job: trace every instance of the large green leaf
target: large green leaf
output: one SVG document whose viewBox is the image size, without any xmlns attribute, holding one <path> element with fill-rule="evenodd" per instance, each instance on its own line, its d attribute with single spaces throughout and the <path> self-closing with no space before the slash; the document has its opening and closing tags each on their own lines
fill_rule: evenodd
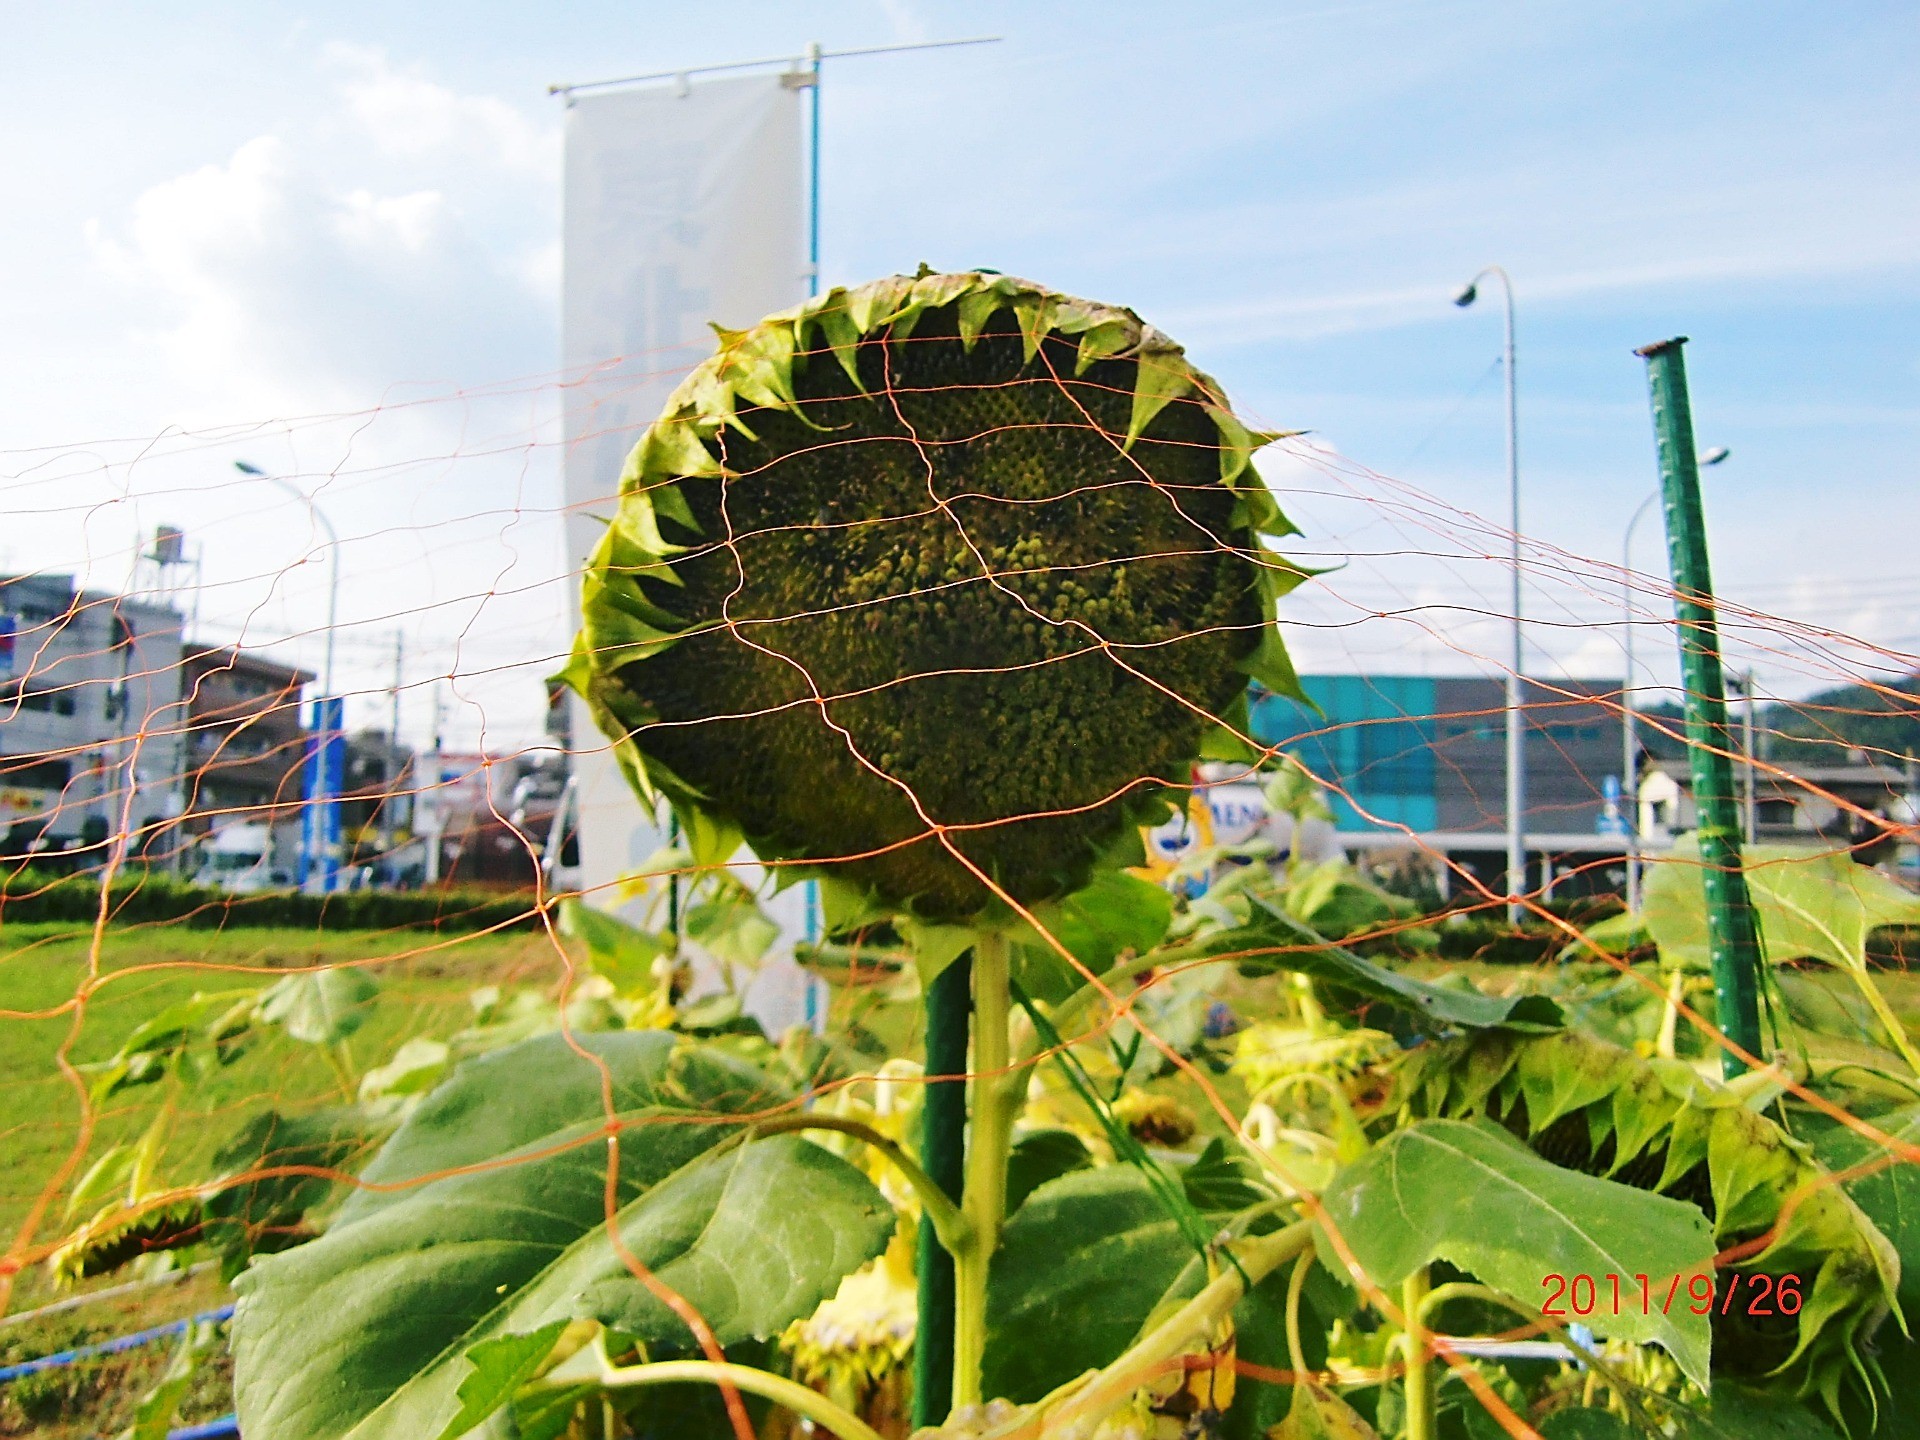
<svg viewBox="0 0 1920 1440">
<path fill-rule="evenodd" d="M 611 982 L 624 995 L 654 989 L 653 963 L 667 951 L 665 941 L 613 914 L 570 897 L 560 904 L 561 933 L 584 941 L 592 968 Z"/>
<path fill-rule="evenodd" d="M 1603 1302 L 1580 1320 L 1600 1335 L 1664 1346 L 1697 1385 L 1708 1385 L 1709 1317 L 1689 1313 L 1683 1299 L 1689 1275 L 1711 1273 L 1715 1249 L 1708 1220 L 1694 1205 L 1556 1167 L 1489 1122 L 1427 1119 L 1395 1132 L 1335 1178 L 1323 1195 L 1327 1220 L 1374 1283 L 1390 1288 L 1433 1260 L 1445 1260 L 1525 1304 L 1538 1307 L 1553 1297 L 1544 1277 L 1590 1275 L 1604 1292 L 1609 1274 L 1621 1276 L 1620 1314 Z M 1639 1273 L 1658 1286 L 1644 1316 L 1635 1302 Z M 1323 1263 L 1345 1269 L 1324 1229 L 1317 1237 Z M 1676 1275 L 1682 1298 L 1663 1316 L 1661 1301 Z"/>
<path fill-rule="evenodd" d="M 1123 952 L 1145 953 L 1165 937 L 1173 916 L 1172 895 L 1162 887 L 1119 870 L 1102 870 L 1081 890 L 1062 899 L 1035 907 L 1034 916 L 1051 936 L 1093 974 L 1105 973 Z M 1056 1002 L 1080 987 L 1084 978 L 1033 927 L 1022 924 L 1011 932 L 1017 977 L 1031 997 Z"/>
<path fill-rule="evenodd" d="M 368 1168 L 362 1180 L 397 1189 L 358 1193 L 322 1239 L 254 1265 L 240 1277 L 234 1336 L 237 1408 L 251 1440 L 405 1440 L 437 1434 L 459 1410 L 458 1388 L 474 1370 L 465 1353 L 481 1342 L 533 1332 L 558 1320 L 589 1317 L 668 1352 L 690 1347 L 688 1328 L 632 1275 L 606 1225 L 607 1149 L 600 1069 L 550 1035 L 468 1063 L 427 1099 Z M 768 1337 L 833 1293 L 842 1277 L 879 1252 L 893 1227 L 893 1212 L 862 1173 L 830 1152 L 794 1135 L 714 1148 L 740 1132 L 726 1112 L 755 1104 L 764 1096 L 742 1067 L 651 1032 L 578 1037 L 608 1069 L 622 1129 L 615 1201 L 621 1246 L 700 1311 L 723 1344 Z"/>
<path fill-rule="evenodd" d="M 1540 1424 L 1541 1440 L 1633 1440 L 1635 1430 L 1622 1419 L 1607 1410 L 1585 1407 L 1574 1407 L 1555 1412 Z"/>
<path fill-rule="evenodd" d="M 602 1092 L 603 1065 L 615 1113 L 660 1106 L 727 1112 L 759 1106 L 772 1098 L 760 1073 L 713 1052 L 692 1048 L 676 1051 L 677 1038 L 666 1031 L 649 1031 L 564 1035 L 550 1032 L 462 1063 L 450 1079 L 433 1090 L 361 1173 L 362 1187 L 346 1200 L 335 1226 L 348 1224 L 410 1197 L 408 1182 L 484 1162 L 606 1112 Z"/>
<path fill-rule="evenodd" d="M 1855 971 L 1865 969 L 1865 941 L 1872 930 L 1889 925 L 1920 923 L 1920 898 L 1874 868 L 1855 863 L 1848 853 L 1756 844 L 1744 850 L 1744 872 L 1759 919 L 1763 949 L 1770 962 L 1811 956 Z M 1704 968 L 1710 963 L 1703 871 L 1696 843 L 1683 839 L 1667 857 L 1648 868 L 1642 915 L 1646 926 L 1666 958 Z"/>
<path fill-rule="evenodd" d="M 1142 1176 L 1130 1166 L 1112 1166 L 1069 1174 L 1037 1189 L 1009 1222 L 992 1264 L 983 1381 L 985 1393 L 1023 1403 L 1035 1401 L 1068 1378 L 1105 1364 L 1121 1354 L 1155 1306 L 1179 1286 L 1189 1293 L 1205 1280 L 1192 1247 Z"/>
<path fill-rule="evenodd" d="M 1837 1440 L 1836 1431 L 1823 1419 L 1803 1405 L 1726 1381 L 1716 1385 L 1709 1408 L 1676 1407 L 1672 1413 L 1678 1427 L 1675 1440 Z M 1919 1417 L 1907 1418 L 1912 1412 L 1892 1410 L 1883 1400 L 1877 1429 L 1865 1422 L 1851 1434 L 1862 1438 L 1871 1430 L 1874 1440 L 1910 1440 Z"/>
<path fill-rule="evenodd" d="M 1117 1359 L 1165 1302 L 1191 1296 L 1209 1279 L 1189 1240 L 1137 1168 L 1115 1165 L 1073 1172 L 1037 1188 L 1008 1223 L 992 1265 L 983 1381 L 986 1393 L 1024 1403 L 1036 1400 L 1066 1380 Z M 1278 1369 L 1285 1365 L 1284 1302 L 1287 1275 L 1272 1275 L 1242 1301 L 1235 1314 L 1240 1354 Z M 1324 1361 L 1324 1327 L 1310 1315 L 1305 1324 L 1310 1365 Z M 1243 1424 L 1233 1428 L 1236 1435 L 1256 1433 Z M 1267 1424 L 1284 1410 L 1284 1397 Z"/>
<path fill-rule="evenodd" d="M 302 1114 L 284 1115 L 272 1109 L 253 1117 L 215 1154 L 213 1164 L 226 1179 L 203 1202 L 206 1240 L 220 1250 L 229 1279 L 254 1251 L 281 1250 L 303 1238 L 304 1217 L 327 1201 L 337 1181 L 325 1174 L 300 1173 L 263 1175 L 258 1172 L 273 1170 L 351 1171 L 370 1150 L 382 1126 L 358 1108 L 332 1107 Z"/>
<path fill-rule="evenodd" d="M 351 1035 L 363 1024 L 379 988 L 376 983 L 363 969 L 337 967 L 286 976 L 260 995 L 257 1013 L 263 1023 L 280 1025 L 294 1039 L 313 1045 L 331 1045 Z"/>
<path fill-rule="evenodd" d="M 1210 953 L 1237 956 L 1243 973 L 1296 970 L 1416 1018 L 1429 1028 L 1502 1029 L 1539 1032 L 1558 1028 L 1563 1018 L 1557 1003 L 1541 995 L 1492 996 L 1467 988 L 1427 983 L 1378 965 L 1332 942 L 1293 915 L 1263 899 L 1254 896 L 1248 923 L 1215 935 L 1208 946 Z"/>
</svg>

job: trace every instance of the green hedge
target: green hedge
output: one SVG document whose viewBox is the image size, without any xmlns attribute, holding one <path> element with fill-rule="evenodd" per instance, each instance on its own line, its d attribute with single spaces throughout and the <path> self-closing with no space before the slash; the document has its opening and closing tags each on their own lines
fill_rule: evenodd
<svg viewBox="0 0 1920 1440">
<path fill-rule="evenodd" d="M 108 909 L 114 924 L 171 923 L 197 929 L 282 928 L 333 931 L 405 929 L 466 932 L 497 928 L 530 929 L 538 923 L 533 894 L 448 890 L 397 891 L 367 890 L 318 895 L 282 890 L 239 896 L 134 873 L 114 881 Z M 29 868 L 0 875 L 0 924 L 92 923 L 98 911 L 101 890 L 95 878 L 83 875 L 54 876 Z"/>
</svg>

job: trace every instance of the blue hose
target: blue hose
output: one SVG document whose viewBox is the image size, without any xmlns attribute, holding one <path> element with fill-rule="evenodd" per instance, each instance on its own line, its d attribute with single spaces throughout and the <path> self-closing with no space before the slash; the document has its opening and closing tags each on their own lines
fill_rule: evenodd
<svg viewBox="0 0 1920 1440">
<path fill-rule="evenodd" d="M 196 1323 L 225 1321 L 235 1312 L 232 1304 L 164 1325 L 97 1343 L 0 1368 L 0 1384 L 48 1370 L 62 1367 L 95 1357 L 123 1352 L 181 1332 Z M 206 1431 L 208 1435 L 234 1433 L 230 1431 Z"/>
<path fill-rule="evenodd" d="M 216 1440 L 220 1437 L 239 1436 L 236 1416 L 230 1415 L 195 1426 L 169 1431 L 168 1440 Z"/>
</svg>

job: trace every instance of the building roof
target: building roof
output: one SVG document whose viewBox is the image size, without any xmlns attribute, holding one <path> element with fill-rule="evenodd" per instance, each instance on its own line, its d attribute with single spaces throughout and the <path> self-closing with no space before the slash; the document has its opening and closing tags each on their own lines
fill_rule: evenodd
<svg viewBox="0 0 1920 1440">
<path fill-rule="evenodd" d="M 1763 783 L 1782 783 L 1780 777 L 1814 787 L 1829 787 L 1840 785 L 1901 789 L 1907 784 L 1907 773 L 1900 767 L 1888 764 L 1867 763 L 1863 764 L 1809 766 L 1762 759 L 1759 777 Z M 1653 760 L 1649 767 L 1687 786 L 1691 785 L 1690 761 L 1685 758 Z M 1735 765 L 1744 764 L 1736 758 Z"/>
<path fill-rule="evenodd" d="M 138 612 L 180 624 L 182 618 L 175 607 L 162 598 L 76 588 L 73 574 L 31 573 L 0 574 L 0 591 L 11 592 L 0 599 L 0 611 L 28 600 L 59 615 L 102 609 L 110 613 Z M 151 629 L 164 629 L 165 625 L 154 625 Z"/>
<path fill-rule="evenodd" d="M 316 679 L 315 672 L 270 659 L 262 654 L 233 647 L 204 647 L 195 645 L 183 656 L 183 664 L 190 673 L 199 674 L 221 671 L 238 671 L 277 681 L 283 689 L 309 683 Z"/>
</svg>

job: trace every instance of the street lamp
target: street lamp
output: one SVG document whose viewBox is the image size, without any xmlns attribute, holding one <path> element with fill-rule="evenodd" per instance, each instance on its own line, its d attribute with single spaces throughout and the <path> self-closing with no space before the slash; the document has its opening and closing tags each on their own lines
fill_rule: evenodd
<svg viewBox="0 0 1920 1440">
<path fill-rule="evenodd" d="M 332 734 L 331 718 L 334 693 L 334 659 L 339 583 L 340 542 L 336 529 L 315 500 L 288 479 L 271 474 L 243 460 L 235 460 L 235 468 L 249 477 L 263 480 L 300 500 L 325 532 L 330 552 L 328 598 L 321 681 L 322 693 L 316 716 L 317 747 L 314 772 L 309 788 L 309 802 L 316 810 L 313 832 L 315 846 L 321 849 L 321 888 L 324 893 L 334 890 L 337 876 L 337 859 L 332 850 L 331 821 L 336 809 L 327 762 Z"/>
<path fill-rule="evenodd" d="M 1503 267 L 1489 266 L 1474 277 L 1452 297 L 1456 306 L 1464 308 L 1476 302 L 1480 280 L 1497 276 L 1504 294 L 1505 344 L 1506 443 L 1510 507 L 1512 585 L 1511 590 L 1511 658 L 1506 685 L 1506 798 L 1508 921 L 1517 924 L 1522 916 L 1521 898 L 1527 886 L 1527 851 L 1524 827 L 1525 793 L 1522 591 L 1519 470 L 1518 465 L 1513 288 Z"/>
<path fill-rule="evenodd" d="M 1635 671 L 1631 590 L 1633 536 L 1638 525 L 1661 493 L 1657 488 L 1646 496 L 1632 515 L 1624 536 L 1621 583 L 1624 647 L 1622 698 L 1622 789 L 1624 833 L 1626 838 L 1626 902 L 1629 910 L 1638 910 L 1640 870 L 1638 795 L 1636 766 L 1638 750 L 1633 699 Z M 1704 452 L 1697 461 L 1702 468 L 1720 465 L 1730 456 L 1729 448 L 1717 445 Z"/>
</svg>

